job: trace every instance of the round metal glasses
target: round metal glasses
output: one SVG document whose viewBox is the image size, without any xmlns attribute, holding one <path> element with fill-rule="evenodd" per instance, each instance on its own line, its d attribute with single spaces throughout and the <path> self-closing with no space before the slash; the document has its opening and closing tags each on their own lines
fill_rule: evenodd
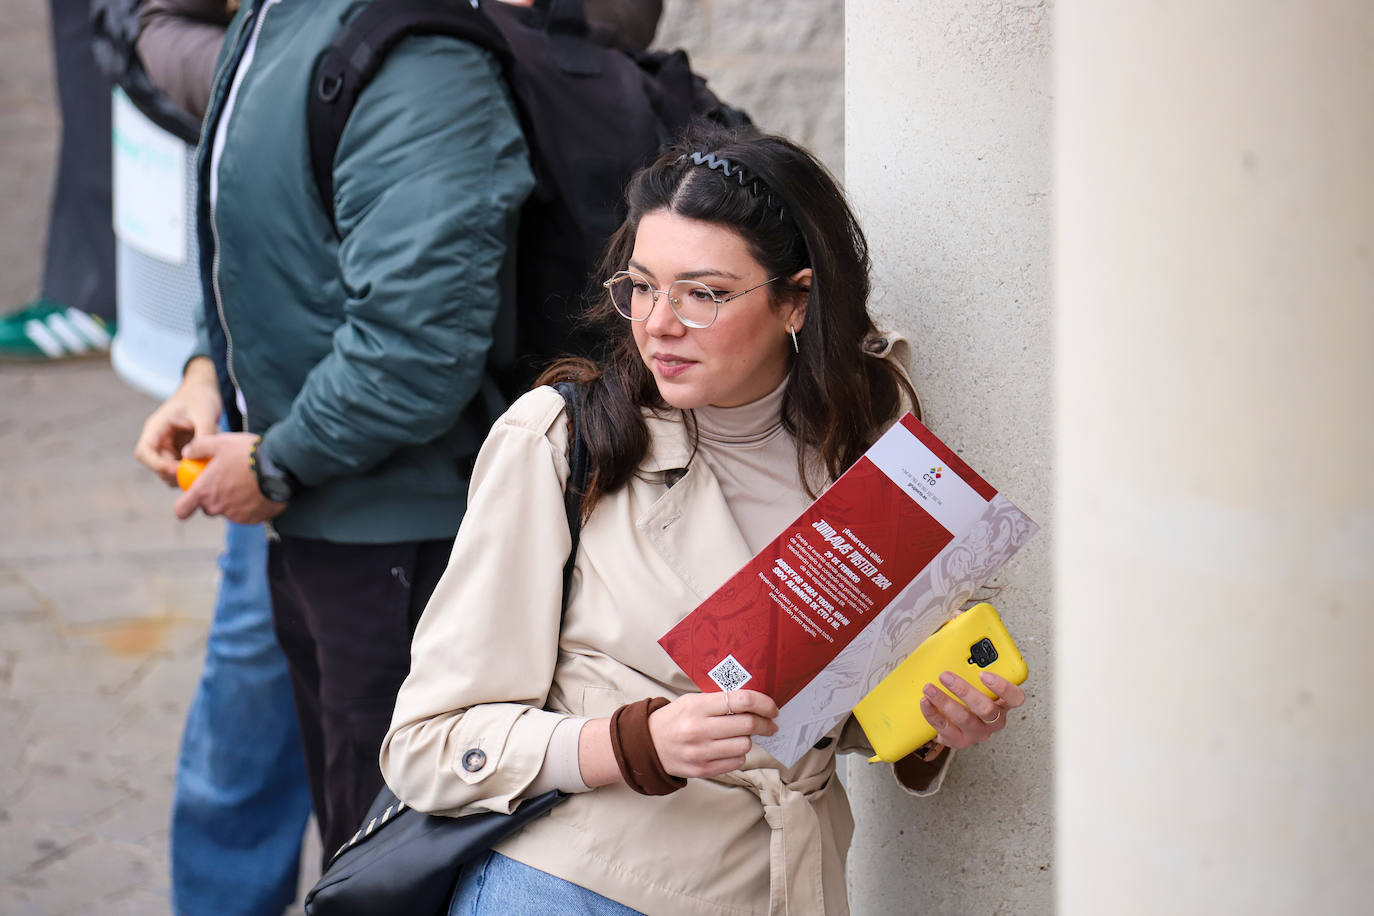
<svg viewBox="0 0 1374 916">
<path fill-rule="evenodd" d="M 710 327 L 716 320 L 720 305 L 763 287 L 780 278 L 774 277 L 748 289 L 719 298 L 709 286 L 697 280 L 677 280 L 666 289 L 656 289 L 646 278 L 632 271 L 619 271 L 602 284 L 609 293 L 612 302 L 620 314 L 631 321 L 642 322 L 647 320 L 656 304 L 660 294 L 665 295 L 674 314 L 681 323 L 690 328 L 699 329 Z"/>
</svg>

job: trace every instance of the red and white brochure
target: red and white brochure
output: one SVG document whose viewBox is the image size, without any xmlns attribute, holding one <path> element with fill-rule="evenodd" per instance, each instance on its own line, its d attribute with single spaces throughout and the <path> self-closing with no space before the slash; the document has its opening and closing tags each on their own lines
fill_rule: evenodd
<svg viewBox="0 0 1374 916">
<path fill-rule="evenodd" d="M 781 706 L 778 735 L 754 740 L 787 767 L 794 763 L 852 710 L 860 699 L 957 609 L 1038 530 L 1038 526 L 983 479 L 908 412 L 798 518 L 728 581 L 658 641 L 703 691 L 749 688 L 769 695 Z"/>
</svg>

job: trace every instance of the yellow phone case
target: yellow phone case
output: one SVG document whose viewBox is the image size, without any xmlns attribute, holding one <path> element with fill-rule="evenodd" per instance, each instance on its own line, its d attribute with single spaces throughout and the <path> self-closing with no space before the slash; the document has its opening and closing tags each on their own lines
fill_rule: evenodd
<svg viewBox="0 0 1374 916">
<path fill-rule="evenodd" d="M 925 718 L 920 708 L 923 686 L 929 682 L 948 693 L 939 680 L 941 672 L 949 671 L 961 676 L 987 696 L 994 695 L 978 676 L 985 670 L 994 672 L 1016 684 L 1023 683 L 1029 674 L 1026 664 L 993 606 L 981 602 L 949 621 L 922 643 L 854 708 L 854 713 L 877 754 L 870 761 L 896 762 L 937 736 L 936 730 Z"/>
</svg>

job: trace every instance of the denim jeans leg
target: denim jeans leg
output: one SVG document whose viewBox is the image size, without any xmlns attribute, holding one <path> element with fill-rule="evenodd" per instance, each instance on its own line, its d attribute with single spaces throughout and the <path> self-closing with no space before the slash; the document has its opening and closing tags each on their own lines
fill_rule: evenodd
<svg viewBox="0 0 1374 916">
<path fill-rule="evenodd" d="M 448 910 L 448 916 L 505 916 L 515 912 L 525 916 L 643 916 L 638 911 L 580 886 L 521 863 L 490 850 L 462 867 Z"/>
<path fill-rule="evenodd" d="M 302 839 L 311 806 L 286 661 L 273 632 L 266 568 L 267 545 L 265 528 L 227 523 L 226 546 L 220 558 L 221 579 L 200 682 L 188 713 L 176 775 L 171 822 L 171 887 L 173 911 L 181 916 L 279 916 L 295 897 Z"/>
</svg>

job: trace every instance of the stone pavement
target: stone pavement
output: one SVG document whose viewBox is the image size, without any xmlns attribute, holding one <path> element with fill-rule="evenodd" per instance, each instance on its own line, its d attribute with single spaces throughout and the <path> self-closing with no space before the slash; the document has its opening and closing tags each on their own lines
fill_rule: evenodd
<svg viewBox="0 0 1374 916">
<path fill-rule="evenodd" d="M 222 534 L 221 523 L 201 517 L 182 523 L 169 513 L 173 492 L 134 463 L 130 445 L 153 401 L 121 384 L 103 359 L 72 364 L 0 367 L 0 619 L 0 915 L 167 914 L 167 823 L 175 760 L 182 722 L 198 675 L 215 584 L 215 557 Z M 316 862 L 319 846 L 310 844 L 305 861 Z"/>
<path fill-rule="evenodd" d="M 198 675 L 215 584 L 215 556 L 222 533 L 220 522 L 201 517 L 181 523 L 170 514 L 172 492 L 133 462 L 130 443 L 154 402 L 121 384 L 103 359 L 56 366 L 0 366 L 0 621 L 0 915 L 167 914 L 167 822 L 176 752 L 183 718 Z M 305 860 L 315 862 L 319 846 L 311 845 Z"/>
<path fill-rule="evenodd" d="M 199 667 L 214 588 L 214 559 L 221 526 L 203 517 L 182 525 L 169 512 L 171 492 L 132 462 L 131 441 L 153 402 L 121 384 L 103 359 L 73 365 L 24 367 L 0 363 L 0 452 L 5 455 L 0 484 L 0 735 L 0 914 L 168 913 L 166 866 L 167 820 L 177 741 Z"/>
</svg>

